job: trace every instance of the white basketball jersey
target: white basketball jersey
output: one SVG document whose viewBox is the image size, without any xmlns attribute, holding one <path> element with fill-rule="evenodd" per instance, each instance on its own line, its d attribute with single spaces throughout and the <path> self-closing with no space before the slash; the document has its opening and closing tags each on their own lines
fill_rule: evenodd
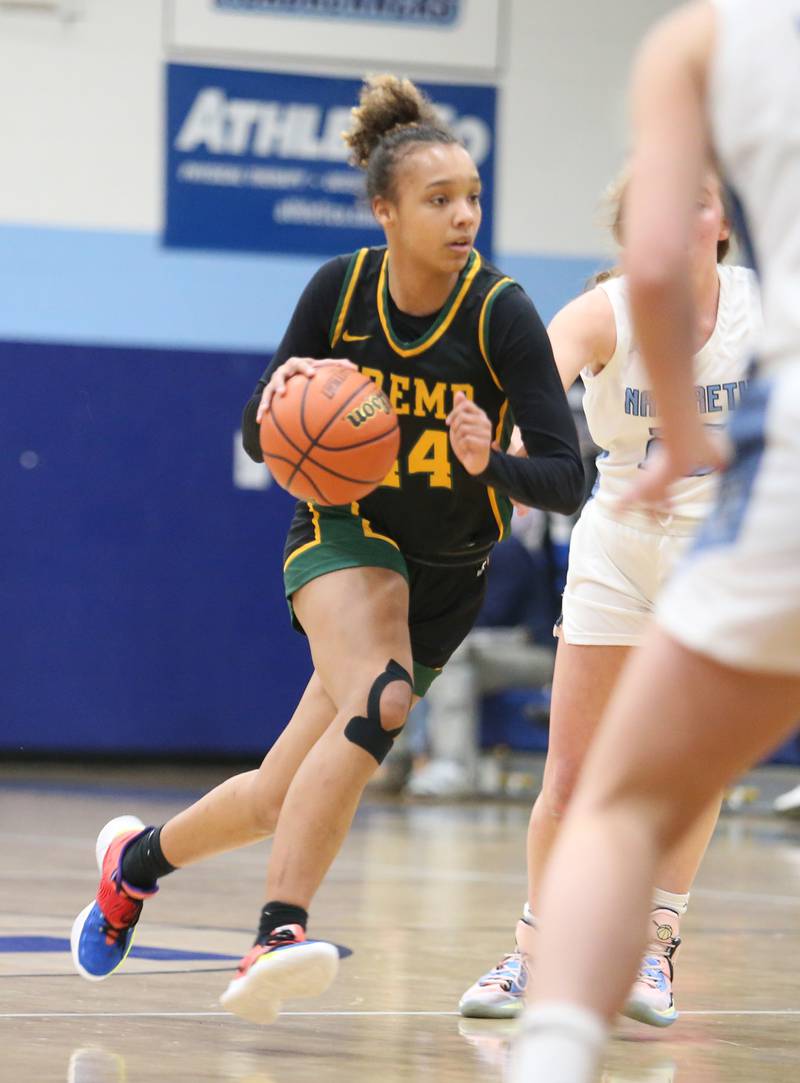
<svg viewBox="0 0 800 1083">
<path fill-rule="evenodd" d="M 716 0 L 716 28 L 709 103 L 713 141 L 726 179 L 740 203 L 760 279 L 766 330 L 759 354 L 762 367 L 771 368 L 787 360 L 799 361 L 800 327 L 800 0 Z"/>
<path fill-rule="evenodd" d="M 632 337 L 626 278 L 617 276 L 600 284 L 611 304 L 614 314 L 617 338 L 614 354 L 602 370 L 594 375 L 587 369 L 581 375 L 586 388 L 583 403 L 590 435 L 602 450 L 597 460 L 598 478 L 592 495 L 599 508 L 612 517 L 638 525 L 653 525 L 650 515 L 638 509 L 621 514 L 615 504 L 627 490 L 659 438 L 659 420 L 647 370 Z M 739 403 L 746 384 L 746 375 L 761 328 L 761 311 L 755 274 L 742 266 L 719 266 L 720 291 L 717 319 L 711 336 L 694 359 L 696 404 L 705 425 L 722 426 Z M 670 515 L 659 527 L 669 533 L 691 533 L 708 511 L 715 495 L 716 479 L 709 474 L 681 479 L 673 488 Z"/>
</svg>

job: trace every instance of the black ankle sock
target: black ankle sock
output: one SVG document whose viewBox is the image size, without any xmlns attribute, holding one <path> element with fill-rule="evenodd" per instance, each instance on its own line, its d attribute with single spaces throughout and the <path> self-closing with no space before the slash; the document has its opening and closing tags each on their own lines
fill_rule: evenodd
<svg viewBox="0 0 800 1083">
<path fill-rule="evenodd" d="M 308 914 L 306 910 L 298 906 L 278 901 L 270 901 L 264 905 L 261 912 L 255 944 L 265 944 L 273 930 L 278 927 L 286 925 L 300 925 L 305 931 L 308 920 Z"/>
<path fill-rule="evenodd" d="M 169 863 L 163 854 L 160 843 L 161 827 L 149 827 L 129 845 L 124 854 L 122 862 L 122 878 L 133 886 L 148 890 L 154 888 L 158 879 L 175 870 L 175 866 Z"/>
</svg>

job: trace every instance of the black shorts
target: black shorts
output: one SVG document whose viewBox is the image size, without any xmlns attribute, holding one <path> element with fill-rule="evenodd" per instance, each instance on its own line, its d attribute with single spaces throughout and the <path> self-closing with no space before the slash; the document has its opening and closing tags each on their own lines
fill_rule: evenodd
<svg viewBox="0 0 800 1083">
<path fill-rule="evenodd" d="M 473 626 L 482 605 L 486 587 L 487 558 L 462 565 L 433 565 L 403 554 L 392 539 L 373 530 L 368 520 L 349 508 L 298 504 L 289 531 L 284 553 L 284 583 L 293 623 L 297 631 L 303 631 L 291 605 L 292 595 L 306 583 L 329 572 L 349 567 L 384 567 L 402 574 L 410 586 L 409 625 L 414 671 L 415 694 L 422 696 Z"/>
</svg>

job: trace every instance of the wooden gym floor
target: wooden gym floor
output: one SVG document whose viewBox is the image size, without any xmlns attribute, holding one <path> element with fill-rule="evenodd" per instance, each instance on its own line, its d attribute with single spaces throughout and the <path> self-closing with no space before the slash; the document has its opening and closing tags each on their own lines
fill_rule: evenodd
<svg viewBox="0 0 800 1083">
<path fill-rule="evenodd" d="M 295 1002 L 272 1028 L 256 1028 L 221 1012 L 216 1001 L 240 955 L 248 948 L 260 903 L 266 846 L 234 853 L 168 878 L 158 898 L 147 904 L 137 938 L 138 955 L 108 981 L 92 985 L 73 974 L 67 948 L 72 917 L 92 898 L 96 885 L 93 850 L 97 829 L 113 815 L 134 811 L 147 822 L 161 822 L 222 776 L 220 772 L 156 768 L 109 770 L 8 765 L 0 769 L 0 1080 L 4 1083 L 202 1083 L 350 1083 L 363 1080 L 378 1083 L 500 1081 L 511 1024 L 463 1020 L 455 1013 L 460 992 L 510 947 L 512 928 L 524 896 L 523 853 L 527 810 L 523 804 L 415 805 L 369 797 L 314 908 L 311 933 L 351 949 L 334 987 L 319 1001 Z M 774 819 L 756 807 L 723 819 L 699 878 L 678 959 L 677 997 L 682 1019 L 661 1032 L 625 1021 L 616 1028 L 602 1083 L 781 1083 L 800 1079 L 800 822 Z M 757 780 L 770 796 L 798 782 L 797 773 L 773 770 Z"/>
</svg>

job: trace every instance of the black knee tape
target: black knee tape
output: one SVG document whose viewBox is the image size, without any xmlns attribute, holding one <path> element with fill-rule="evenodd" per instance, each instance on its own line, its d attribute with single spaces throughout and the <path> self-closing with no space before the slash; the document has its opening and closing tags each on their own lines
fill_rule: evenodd
<svg viewBox="0 0 800 1083">
<path fill-rule="evenodd" d="M 373 756 L 380 766 L 403 727 L 388 731 L 381 725 L 380 706 L 380 698 L 384 689 L 390 684 L 396 681 L 402 681 L 408 684 L 413 694 L 413 679 L 405 669 L 391 658 L 385 671 L 376 678 L 371 687 L 368 695 L 366 716 L 355 716 L 348 723 L 344 731 L 345 737 L 352 743 L 360 747 Z"/>
</svg>

